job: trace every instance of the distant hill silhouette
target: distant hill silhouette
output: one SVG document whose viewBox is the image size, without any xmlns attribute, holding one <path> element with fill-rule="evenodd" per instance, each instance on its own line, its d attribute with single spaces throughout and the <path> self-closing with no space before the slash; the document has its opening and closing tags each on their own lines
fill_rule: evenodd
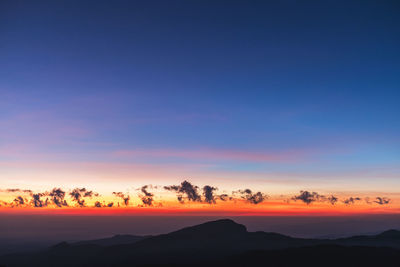
<svg viewBox="0 0 400 267">
<path fill-rule="evenodd" d="M 343 238 L 334 240 L 333 239 L 331 243 L 350 246 L 361 246 L 384 247 L 390 247 L 400 249 L 400 242 L 399 244 L 400 236 L 400 231 L 394 230 L 389 230 L 377 235 L 367 236 L 355 236 L 347 238 Z"/>
<path fill-rule="evenodd" d="M 342 266 L 351 267 L 396 267 L 400 266 L 400 250 L 384 247 L 369 247 L 357 246 L 353 247 L 334 245 L 318 245 L 309 247 L 291 248 L 281 250 L 253 251 L 246 252 L 232 257 L 227 260 L 222 262 L 222 266 L 262 266 L 297 267 L 301 266 L 312 267 L 344 267 Z"/>
<path fill-rule="evenodd" d="M 107 246 L 118 245 L 127 244 L 131 244 L 146 238 L 150 237 L 151 236 L 146 236 L 126 235 L 115 235 L 114 237 L 108 238 L 81 241 L 70 244 L 73 245 L 77 246 L 82 245 L 92 245 Z"/>
<path fill-rule="evenodd" d="M 280 234 L 263 232 L 248 232 L 244 225 L 238 224 L 231 220 L 226 219 L 206 223 L 182 229 L 171 233 L 147 237 L 129 236 L 115 236 L 111 238 L 78 242 L 70 244 L 63 242 L 41 252 L 12 254 L 0 257 L 0 265 L 11 266 L 139 266 L 148 265 L 215 266 L 340 266 L 400 266 L 400 231 L 392 230 L 373 236 L 358 236 L 333 240 L 323 239 L 310 239 L 294 238 Z"/>
</svg>

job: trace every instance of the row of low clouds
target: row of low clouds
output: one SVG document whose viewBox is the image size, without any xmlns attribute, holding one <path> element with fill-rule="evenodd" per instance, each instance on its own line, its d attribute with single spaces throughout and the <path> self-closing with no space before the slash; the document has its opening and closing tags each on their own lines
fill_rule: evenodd
<svg viewBox="0 0 400 267">
<path fill-rule="evenodd" d="M 288 200 L 288 201 L 292 200 L 293 201 L 300 201 L 305 203 L 309 205 L 310 204 L 314 202 L 328 202 L 334 205 L 338 202 L 340 201 L 345 204 L 347 205 L 351 205 L 360 202 L 364 201 L 365 203 L 370 204 L 388 205 L 392 202 L 390 198 L 384 197 L 375 197 L 375 199 L 371 199 L 370 197 L 360 198 L 362 197 L 353 197 L 353 196 L 346 198 L 342 200 L 339 200 L 339 198 L 333 195 L 328 196 L 322 195 L 316 192 L 302 191 L 300 191 L 300 194 L 295 196 Z"/>
<path fill-rule="evenodd" d="M 137 195 L 142 203 L 138 206 L 155 206 L 155 195 L 152 191 L 155 189 L 162 189 L 174 193 L 178 201 L 183 204 L 191 202 L 214 204 L 218 202 L 234 201 L 241 200 L 253 205 L 264 202 L 268 199 L 268 195 L 260 191 L 255 192 L 250 189 L 242 189 L 234 191 L 230 194 L 222 193 L 218 193 L 218 188 L 210 185 L 206 185 L 202 187 L 197 186 L 186 180 L 177 185 L 156 186 L 150 185 L 145 185 L 137 189 Z M 29 206 L 38 208 L 45 207 L 50 205 L 58 207 L 88 207 L 86 200 L 101 196 L 97 193 L 85 188 L 76 188 L 68 192 L 65 191 L 60 188 L 54 188 L 53 190 L 40 193 L 35 193 L 31 190 L 13 189 L 0 190 L 9 193 L 19 193 L 12 202 L 0 201 L 0 206 L 19 207 Z M 374 198 L 349 197 L 344 199 L 340 199 L 336 196 L 332 195 L 326 196 L 316 192 L 304 191 L 300 191 L 300 193 L 286 200 L 286 202 L 301 202 L 308 205 L 319 202 L 326 202 L 335 205 L 340 202 L 348 205 L 352 205 L 360 202 L 364 202 L 368 204 L 388 205 L 393 201 L 386 197 L 378 196 Z M 93 207 L 102 208 L 100 207 L 126 206 L 130 206 L 131 195 L 121 192 L 111 192 L 115 197 L 119 198 L 121 202 L 108 202 L 108 203 L 96 201 Z M 161 201 L 156 205 L 161 206 Z"/>
</svg>

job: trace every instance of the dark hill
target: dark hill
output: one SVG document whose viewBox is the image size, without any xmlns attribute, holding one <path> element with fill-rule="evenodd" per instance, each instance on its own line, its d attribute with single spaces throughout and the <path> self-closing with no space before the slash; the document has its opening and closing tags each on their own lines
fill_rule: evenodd
<svg viewBox="0 0 400 267">
<path fill-rule="evenodd" d="M 246 234 L 247 230 L 245 226 L 240 224 L 235 223 L 233 220 L 227 219 L 220 220 L 208 222 L 194 226 L 184 228 L 180 230 L 169 233 L 168 235 L 172 235 L 176 237 L 180 237 L 182 238 L 187 237 L 194 238 L 192 237 L 201 238 L 205 238 L 224 237 L 234 235 Z"/>
<path fill-rule="evenodd" d="M 384 238 L 390 238 L 399 239 L 400 237 L 400 231 L 396 230 L 389 230 L 387 231 L 386 231 L 378 235 L 377 236 L 377 237 Z"/>
<path fill-rule="evenodd" d="M 113 238 L 79 242 L 73 244 L 61 243 L 39 253 L 14 254 L 0 257 L 0 264 L 6 264 L 6 266 L 111 266 L 174 265 L 179 264 L 183 266 L 197 265 L 242 266 L 250 266 L 255 262 L 262 266 L 292 266 L 296 256 L 299 260 L 297 266 L 317 266 L 308 264 L 305 257 L 299 257 L 304 254 L 319 260 L 320 255 L 327 255 L 325 260 L 331 257 L 342 266 L 359 266 L 354 264 L 357 260 L 366 266 L 370 263 L 375 262 L 375 258 L 365 262 L 360 255 L 366 251 L 368 257 L 385 256 L 386 261 L 399 260 L 400 252 L 395 249 L 400 247 L 399 231 L 391 230 L 375 236 L 359 236 L 343 239 L 332 240 L 316 239 L 300 239 L 274 233 L 258 232 L 247 232 L 246 227 L 231 220 L 218 220 L 186 228 L 166 234 L 144 238 L 137 240 L 135 236 L 117 236 Z M 252 262 L 252 264 L 243 264 L 247 261 Z M 284 265 L 276 265 L 280 261 Z M 351 257 L 351 262 L 346 257 Z M 349 265 L 349 261 L 354 265 Z"/>
<path fill-rule="evenodd" d="M 114 245 L 131 244 L 147 238 L 151 236 L 145 236 L 125 235 L 115 235 L 114 237 L 108 238 L 81 241 L 73 243 L 70 244 L 73 245 L 85 245 L 89 244 L 103 246 L 110 246 Z"/>
<path fill-rule="evenodd" d="M 383 247 L 390 247 L 400 249 L 400 231 L 394 230 L 389 230 L 377 235 L 365 236 L 357 236 L 346 238 L 337 239 L 330 242 L 333 244 L 338 244 L 348 246 L 360 246 Z"/>
<path fill-rule="evenodd" d="M 220 263 L 221 266 L 256 266 L 303 267 L 338 267 L 379 267 L 383 266 L 388 267 L 400 267 L 400 251 L 395 249 L 382 247 L 361 247 L 363 246 L 350 247 L 334 245 L 319 245 L 307 247 L 283 249 L 284 250 L 251 251 L 236 255 Z"/>
</svg>

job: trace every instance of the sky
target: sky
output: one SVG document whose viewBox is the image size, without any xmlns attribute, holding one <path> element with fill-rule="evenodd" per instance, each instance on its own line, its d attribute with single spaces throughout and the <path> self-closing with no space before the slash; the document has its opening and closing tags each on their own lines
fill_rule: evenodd
<svg viewBox="0 0 400 267">
<path fill-rule="evenodd" d="M 7 214 L 180 215 L 257 216 L 387 214 L 400 213 L 400 74 L 400 4 L 396 1 L 284 1 L 79 1 L 1 1 L 0 9 L 0 213 Z"/>
</svg>

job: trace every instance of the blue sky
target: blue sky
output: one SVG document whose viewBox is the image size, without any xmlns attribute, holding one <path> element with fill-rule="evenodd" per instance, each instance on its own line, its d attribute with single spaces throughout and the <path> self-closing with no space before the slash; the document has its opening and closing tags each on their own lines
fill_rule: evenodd
<svg viewBox="0 0 400 267">
<path fill-rule="evenodd" d="M 94 161 L 151 164 L 207 164 L 207 171 L 246 172 L 241 181 L 251 180 L 254 173 L 283 173 L 289 176 L 318 174 L 320 182 L 336 175 L 350 180 L 367 179 L 392 186 L 399 177 L 400 146 L 399 91 L 400 33 L 399 4 L 394 1 L 282 1 L 275 3 L 260 1 L 148 1 L 144 2 L 126 1 L 86 3 L 64 1 L 7 1 L 0 4 L 1 29 L 0 70 L 0 159 L 4 162 L 18 161 L 22 165 L 33 159 L 43 162 Z M 262 160 L 272 155 L 272 160 Z"/>
</svg>

